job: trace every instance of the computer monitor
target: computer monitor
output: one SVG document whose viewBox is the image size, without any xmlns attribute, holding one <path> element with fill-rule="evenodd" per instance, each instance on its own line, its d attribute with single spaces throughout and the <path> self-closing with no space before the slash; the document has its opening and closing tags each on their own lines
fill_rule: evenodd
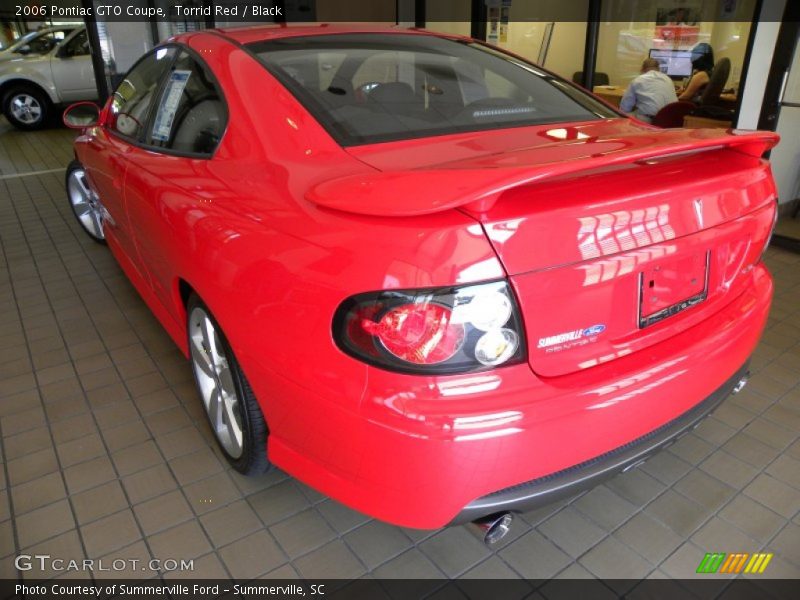
<svg viewBox="0 0 800 600">
<path fill-rule="evenodd" d="M 661 71 L 674 79 L 679 79 L 687 77 L 692 74 L 692 50 L 650 49 L 649 56 L 659 62 Z"/>
</svg>

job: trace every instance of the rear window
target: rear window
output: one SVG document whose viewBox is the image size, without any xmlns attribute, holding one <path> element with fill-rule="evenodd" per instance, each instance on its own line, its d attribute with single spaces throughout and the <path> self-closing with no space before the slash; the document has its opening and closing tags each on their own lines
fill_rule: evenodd
<svg viewBox="0 0 800 600">
<path fill-rule="evenodd" d="M 346 146 L 479 130 L 617 117 L 616 113 L 573 86 L 527 63 L 478 44 L 424 35 L 384 34 L 341 34 L 286 38 L 248 44 L 248 48 L 304 105 L 341 145 Z"/>
</svg>

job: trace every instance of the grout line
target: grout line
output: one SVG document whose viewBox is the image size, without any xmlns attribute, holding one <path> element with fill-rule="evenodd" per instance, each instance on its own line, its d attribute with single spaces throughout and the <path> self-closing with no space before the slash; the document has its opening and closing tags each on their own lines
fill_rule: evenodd
<svg viewBox="0 0 800 600">
<path fill-rule="evenodd" d="M 195 521 L 207 539 L 211 548 L 216 555 L 217 549 L 201 520 L 192 503 L 186 494 L 185 487 L 180 481 L 176 475 L 172 466 L 166 458 L 156 441 L 156 437 L 146 419 L 139 406 L 136 402 L 127 381 L 123 376 L 118 367 L 117 363 L 112 359 L 112 363 L 113 367 L 120 379 L 121 384 L 124 386 L 129 396 L 128 399 L 133 407 L 147 432 L 162 460 L 164 465 L 177 485 L 177 489 L 195 517 Z M 145 545 L 152 558 L 160 558 L 155 556 L 149 542 L 149 537 L 145 532 L 134 510 L 134 506 L 123 483 L 123 479 L 120 475 L 118 470 L 112 458 L 112 454 L 106 443 L 106 441 L 102 434 L 103 429 L 96 420 L 95 413 L 95 409 L 89 402 L 91 417 L 100 433 L 100 437 L 106 450 L 107 456 L 117 477 L 132 516 L 141 535 L 141 539 Z M 126 313 L 120 306 L 117 298 L 106 282 L 106 278 L 95 269 L 94 273 L 108 292 L 122 317 L 130 326 L 131 322 Z M 144 348 L 148 358 L 157 366 L 158 362 L 154 360 L 145 341 L 136 333 L 136 329 L 132 329 L 138 341 Z M 108 346 L 104 336 L 100 335 L 101 343 L 111 358 L 111 350 Z M 190 423 L 194 426 L 194 421 L 179 399 L 179 406 L 189 419 Z M 228 576 L 232 578 L 232 575 L 223 560 L 217 554 L 217 557 Z M 54 204 L 54 198 L 50 194 L 50 206 L 56 208 L 56 212 L 65 220 L 63 215 Z M 85 250 L 78 240 L 78 246 L 82 249 L 85 259 L 91 264 L 93 264 L 86 255 Z M 93 323 L 96 329 L 100 332 L 95 321 L 89 312 L 89 318 Z M 159 579 L 163 579 L 166 572 L 159 571 L 157 575 Z M 74 238 L 77 242 L 77 237 L 73 229 L 68 229 Z M 137 299 L 139 303 L 144 303 L 137 295 Z M 156 372 L 163 378 L 163 376 L 157 368 Z M 70 273 L 70 279 L 75 286 L 75 283 Z M 218 458 L 213 448 L 211 448 L 212 453 Z M 80 298 L 80 288 L 76 286 Z M 45 230 L 50 234 L 45 225 Z M 174 526 L 178 526 L 184 524 L 182 523 Z M 35 209 L 38 214 L 38 207 Z M 57 253 L 61 259 L 61 254 Z M 168 490 L 171 492 L 176 490 Z"/>
<path fill-rule="evenodd" d="M 98 431 L 98 435 L 105 451 L 107 459 L 116 477 L 116 481 L 118 481 L 124 497 L 127 503 L 127 507 L 113 513 L 104 516 L 96 521 L 106 518 L 111 517 L 124 511 L 129 510 L 139 532 L 140 538 L 144 543 L 147 550 L 151 558 L 155 558 L 143 529 L 137 518 L 135 513 L 127 491 L 122 483 L 122 478 L 117 467 L 112 458 L 112 454 L 102 433 L 103 430 L 97 420 L 95 415 L 94 408 L 88 400 L 86 393 L 81 384 L 83 401 L 86 402 L 89 409 L 88 414 L 93 422 Z M 46 233 L 52 247 L 59 260 L 64 267 L 70 281 L 80 296 L 79 288 L 75 284 L 72 274 L 58 251 L 58 246 L 53 240 L 51 232 L 47 226 L 35 202 L 32 202 L 33 209 L 38 217 L 43 226 L 42 229 Z M 72 510 L 76 528 L 79 534 L 82 544 L 85 556 L 88 558 L 99 558 L 101 557 L 90 556 L 84 540 L 82 527 L 85 527 L 89 523 L 83 524 L 80 523 L 74 510 L 72 495 L 66 485 L 64 469 L 61 469 L 62 476 L 67 492 L 67 497 Z M 61 325 L 56 318 L 56 325 L 64 341 L 64 345 L 68 353 L 67 343 L 64 338 Z M 59 461 L 59 466 L 61 465 L 56 448 L 55 440 L 53 439 L 54 450 Z M 52 431 L 50 428 L 50 420 L 45 412 L 46 418 L 52 439 Z M 74 359 L 69 355 L 69 361 L 74 371 Z M 47 287 L 43 285 L 45 294 L 48 298 L 48 303 L 50 303 L 49 295 L 47 291 Z M 97 325 L 92 318 L 91 312 L 89 318 L 98 332 Z M 101 342 L 108 352 L 108 349 L 103 341 L 101 335 Z M 30 188 L 27 193 L 32 196 Z M 91 576 L 95 580 L 93 572 Z M 35 267 L 38 273 L 38 266 Z M 103 482 L 103 485 L 109 482 Z M 111 552 L 118 551 L 118 549 Z M 154 572 L 156 575 L 158 572 Z"/>
<path fill-rule="evenodd" d="M 70 495 L 63 467 L 57 451 L 57 446 L 52 433 L 51 423 L 47 415 L 44 401 L 41 394 L 38 378 L 36 376 L 35 365 L 30 348 L 30 343 L 27 332 L 24 328 L 25 321 L 17 303 L 17 310 L 20 321 L 23 326 L 23 332 L 26 342 L 28 356 L 31 363 L 32 375 L 36 383 L 36 391 L 40 406 L 43 412 L 47 430 L 49 435 L 53 454 L 56 460 L 62 484 L 64 488 L 65 496 L 57 501 L 67 500 L 75 531 L 78 536 L 84 556 L 87 556 L 85 541 L 80 530 L 76 513 Z M 13 200 L 13 196 L 9 195 L 10 207 L 20 225 L 23 239 L 38 275 L 38 271 L 29 239 L 22 224 L 22 220 L 16 205 Z M 13 283 L 13 276 L 10 285 L 15 301 L 17 296 Z M 17 537 L 17 552 L 22 552 L 21 543 Z M 9 501 L 11 502 L 11 487 L 8 488 Z M 22 573 L 18 573 L 18 579 L 23 580 Z M 15 534 L 16 532 L 16 518 L 15 520 Z M 93 574 L 89 577 L 94 580 Z M 39 541 L 34 544 L 42 543 Z"/>
<path fill-rule="evenodd" d="M 13 539 L 14 551 L 14 555 L 18 555 L 20 551 L 20 545 L 13 499 L 12 496 L 12 486 L 9 475 L 7 455 L 5 450 L 4 439 L 1 420 L 0 421 L 0 452 L 3 458 L 3 470 L 6 483 L 6 493 L 9 510 L 9 516 L 11 524 L 11 531 Z M 15 569 L 16 573 L 16 581 L 22 583 L 22 574 Z"/>
<path fill-rule="evenodd" d="M 178 488 L 192 511 L 195 515 L 197 523 L 201 528 L 211 542 L 211 538 L 202 522 L 201 517 L 202 515 L 198 514 L 186 495 L 184 490 L 184 486 L 179 482 L 169 462 L 163 454 L 162 450 L 155 441 L 155 437 L 150 429 L 150 428 L 140 410 L 133 397 L 130 398 L 130 399 L 141 419 L 144 424 L 145 428 L 147 429 L 150 434 L 159 453 L 161 455 L 164 462 L 170 472 L 175 479 L 176 483 L 178 483 Z M 297 513 L 293 513 L 285 518 L 271 525 L 266 525 L 261 518 L 261 516 L 253 509 L 251 504 L 248 501 L 247 503 L 251 510 L 253 510 L 261 523 L 263 528 L 270 537 L 275 543 L 277 547 L 281 550 L 287 560 L 276 568 L 287 564 L 292 565 L 292 568 L 294 568 L 293 561 L 305 556 L 318 549 L 319 548 L 314 548 L 303 554 L 294 558 L 294 559 L 290 558 L 282 546 L 274 536 L 270 530 L 270 527 L 276 525 L 280 522 L 282 522 L 291 518 L 303 511 L 298 511 Z M 337 534 L 337 538 L 341 540 L 350 551 L 356 559 L 363 564 L 363 562 L 343 538 L 344 537 L 340 534 L 333 528 L 336 534 Z M 143 347 L 148 357 L 153 360 L 148 344 L 145 342 L 148 340 L 143 339 L 137 335 L 139 342 Z M 179 404 L 189 418 L 194 428 L 197 429 L 196 422 L 187 411 L 183 401 L 179 397 Z M 218 456 L 218 452 L 215 445 L 213 443 L 204 447 L 210 449 L 216 458 L 220 459 L 223 465 L 227 463 Z M 224 561 L 219 556 L 217 551 L 219 550 L 215 544 L 211 543 L 211 547 L 213 548 L 213 552 L 216 554 L 219 559 L 221 564 L 222 564 L 224 569 L 229 573 L 228 568 Z M 300 493 L 305 497 L 309 504 L 308 508 L 313 508 L 325 521 L 324 515 L 321 515 L 315 508 L 316 505 L 310 501 L 300 489 Z M 116 361 L 112 361 L 115 369 L 120 375 L 121 380 L 123 385 L 127 388 L 126 381 L 122 376 L 118 369 L 116 367 Z M 117 298 L 111 290 L 105 285 L 113 299 L 115 303 L 119 308 L 119 303 Z M 120 312 L 125 320 L 126 320 L 130 325 L 131 321 L 128 317 L 126 312 L 120 308 Z M 241 495 L 239 499 L 232 501 L 235 502 L 239 500 L 243 500 L 247 501 L 248 496 L 244 494 L 245 493 L 240 490 Z M 144 303 L 140 300 L 137 294 L 136 298 L 137 298 L 139 305 Z M 102 283 L 105 284 L 105 277 L 100 276 Z M 369 568 L 364 565 L 367 573 L 371 572 Z M 290 477 L 286 480 L 291 481 L 296 481 Z M 92 406 L 91 411 L 93 415 L 94 408 Z M 156 365 L 158 365 L 158 361 L 154 361 Z M 98 430 L 102 431 L 102 429 L 98 426 Z M 227 471 L 223 470 L 222 473 L 227 473 Z M 146 541 L 146 536 L 143 535 L 143 537 Z M 206 436 L 203 436 L 204 440 L 206 440 Z M 198 432 L 200 435 L 204 435 L 202 433 Z M 242 536 L 244 537 L 239 539 L 242 539 L 248 536 Z M 105 347 L 105 343 L 103 340 L 103 344 Z M 108 456 L 110 457 L 111 455 L 109 452 Z M 133 508 L 129 501 L 129 505 Z M 127 493 L 125 493 L 126 497 L 127 499 Z M 236 542 L 234 540 L 231 544 Z M 230 505 L 229 503 L 224 506 Z M 49 199 L 52 201 L 52 197 Z M 203 481 L 204 479 L 197 481 Z M 138 518 L 137 520 L 137 526 L 138 524 Z M 169 492 L 174 491 L 173 489 Z M 191 483 L 196 483 L 195 481 Z M 208 512 L 213 512 L 212 510 Z M 366 524 L 365 522 L 362 526 Z M 160 372 L 160 370 L 156 372 Z M 213 475 L 217 475 L 216 473 Z M 74 231 L 73 236 L 74 238 Z M 123 490 L 124 492 L 124 485 Z M 79 294 L 80 296 L 80 291 Z M 130 389 L 129 392 L 130 394 Z M 105 446 L 105 441 L 104 444 Z M 115 469 L 116 471 L 116 466 Z M 134 515 L 135 517 L 135 512 Z M 206 514 L 208 513 L 203 513 Z M 246 534 L 249 535 L 251 534 Z M 383 564 L 385 563 L 380 563 Z M 63 219 L 63 215 L 62 216 Z"/>
<path fill-rule="evenodd" d="M 53 169 L 43 170 L 21 173 L 12 174 L 4 175 L 0 175 L 0 180 L 4 180 L 20 178 L 33 176 L 37 176 L 51 173 L 60 172 L 62 173 L 66 170 L 62 168 Z"/>
</svg>

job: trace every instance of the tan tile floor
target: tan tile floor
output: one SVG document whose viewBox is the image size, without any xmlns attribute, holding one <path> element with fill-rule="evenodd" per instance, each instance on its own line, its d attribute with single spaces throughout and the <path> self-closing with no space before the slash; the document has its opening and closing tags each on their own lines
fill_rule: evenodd
<svg viewBox="0 0 800 600">
<path fill-rule="evenodd" d="M 698 429 L 648 463 L 576 499 L 525 514 L 515 520 L 510 536 L 490 550 L 467 527 L 425 532 L 403 529 L 377 522 L 319 494 L 278 470 L 258 479 L 246 479 L 228 469 L 214 445 L 191 380 L 190 368 L 133 290 L 106 249 L 88 240 L 79 230 L 65 199 L 62 170 L 71 156 L 71 133 L 60 128 L 36 133 L 19 133 L 0 121 L 0 458 L 0 577 L 14 577 L 14 555 L 41 552 L 64 558 L 194 559 L 194 576 L 254 578 L 263 576 L 354 577 L 369 574 L 379 577 L 691 577 L 706 551 L 767 551 L 776 553 L 766 575 L 800 577 L 800 256 L 770 249 L 767 260 L 776 279 L 776 295 L 768 329 L 754 357 L 751 385 L 727 402 Z M 58 573 L 32 570 L 25 577 L 49 577 Z M 163 574 L 134 572 L 139 577 Z"/>
<path fill-rule="evenodd" d="M 788 237 L 800 240 L 800 215 L 794 218 L 789 214 L 780 217 L 776 226 L 776 233 L 778 233 Z"/>
</svg>

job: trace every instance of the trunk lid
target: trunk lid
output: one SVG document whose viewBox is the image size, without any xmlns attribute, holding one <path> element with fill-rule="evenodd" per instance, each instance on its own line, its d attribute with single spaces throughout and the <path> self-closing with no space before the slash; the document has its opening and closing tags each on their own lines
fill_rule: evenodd
<svg viewBox="0 0 800 600">
<path fill-rule="evenodd" d="M 553 377 L 568 374 L 639 351 L 686 330 L 719 310 L 745 290 L 753 264 L 757 263 L 775 221 L 775 189 L 768 164 L 759 158 L 721 145 L 694 152 L 674 154 L 578 172 L 536 184 L 518 186 L 507 191 L 486 211 L 467 211 L 479 220 L 505 267 L 518 296 L 524 320 L 531 368 L 540 376 Z"/>
<path fill-rule="evenodd" d="M 378 171 L 323 183 L 308 191 L 307 199 L 323 206 L 356 213 L 388 216 L 421 215 L 455 208 L 477 219 L 501 260 L 518 297 L 525 326 L 531 368 L 540 376 L 555 377 L 584 369 L 646 348 L 691 327 L 726 305 L 745 289 L 753 263 L 757 262 L 773 225 L 775 190 L 768 164 L 759 157 L 779 139 L 766 132 L 734 133 L 718 130 L 655 130 L 627 120 L 612 120 L 561 128 L 531 128 L 350 148 L 351 153 Z"/>
</svg>

